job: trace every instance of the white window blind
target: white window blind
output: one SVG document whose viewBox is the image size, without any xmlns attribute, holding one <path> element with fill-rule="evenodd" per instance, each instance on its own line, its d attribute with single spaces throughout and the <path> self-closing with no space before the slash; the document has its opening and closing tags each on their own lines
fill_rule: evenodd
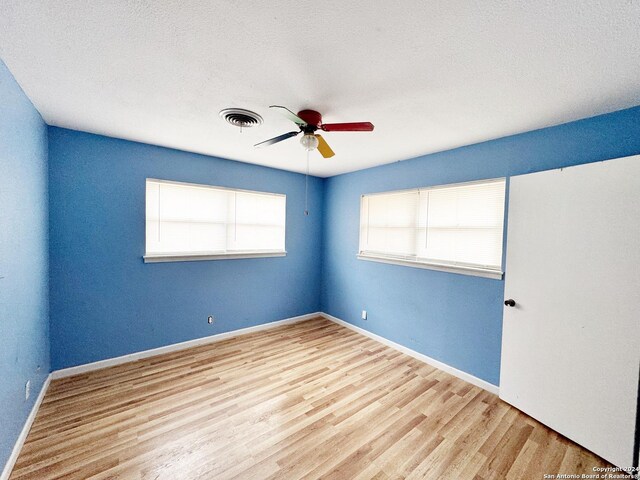
<svg viewBox="0 0 640 480">
<path fill-rule="evenodd" d="M 238 257 L 269 253 L 285 253 L 285 241 L 286 195 L 238 190 L 201 185 L 146 179 L 146 249 L 145 260 L 149 257 L 230 256 Z"/>
<path fill-rule="evenodd" d="M 505 178 L 475 183 L 452 185 L 367 195 L 362 196 L 361 207 L 359 256 L 370 257 L 429 265 L 438 265 L 501 272 L 505 190 Z"/>
</svg>

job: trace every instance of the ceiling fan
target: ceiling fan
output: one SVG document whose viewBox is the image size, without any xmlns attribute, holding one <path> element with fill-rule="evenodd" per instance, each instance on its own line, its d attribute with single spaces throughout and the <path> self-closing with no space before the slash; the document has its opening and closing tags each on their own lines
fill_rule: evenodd
<svg viewBox="0 0 640 480">
<path fill-rule="evenodd" d="M 332 123 L 322 123 L 322 117 L 319 112 L 312 110 L 302 110 L 296 114 L 284 106 L 273 105 L 269 107 L 276 109 L 299 126 L 299 130 L 286 133 L 259 143 L 254 147 L 263 147 L 274 144 L 303 133 L 301 143 L 306 150 L 313 150 L 317 148 L 324 158 L 329 158 L 336 155 L 321 135 L 314 133 L 319 129 L 326 132 L 339 131 L 371 131 L 375 128 L 371 122 Z"/>
</svg>

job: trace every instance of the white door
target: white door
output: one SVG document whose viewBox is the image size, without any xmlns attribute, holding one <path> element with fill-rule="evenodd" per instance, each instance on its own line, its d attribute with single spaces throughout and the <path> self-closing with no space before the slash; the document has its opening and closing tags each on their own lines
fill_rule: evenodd
<svg viewBox="0 0 640 480">
<path fill-rule="evenodd" d="M 516 305 L 504 307 L 500 392 L 502 399 L 619 467 L 632 467 L 638 396 L 640 353 L 640 155 L 550 171 L 512 177 L 510 181 L 508 224 L 505 299 L 513 299 Z"/>
</svg>

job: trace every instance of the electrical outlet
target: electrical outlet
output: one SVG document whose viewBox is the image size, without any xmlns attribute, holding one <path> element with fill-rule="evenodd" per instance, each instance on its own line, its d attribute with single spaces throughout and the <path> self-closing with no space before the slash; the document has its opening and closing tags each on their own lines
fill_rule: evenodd
<svg viewBox="0 0 640 480">
<path fill-rule="evenodd" d="M 29 400 L 30 394 L 30 380 L 26 382 L 25 389 L 25 400 Z"/>
<path fill-rule="evenodd" d="M 208 324 L 213 324 L 214 322 L 214 317 L 211 315 L 209 315 L 207 320 Z"/>
<path fill-rule="evenodd" d="M 361 316 L 362 320 L 367 320 L 367 312 L 366 310 L 362 310 Z"/>
</svg>

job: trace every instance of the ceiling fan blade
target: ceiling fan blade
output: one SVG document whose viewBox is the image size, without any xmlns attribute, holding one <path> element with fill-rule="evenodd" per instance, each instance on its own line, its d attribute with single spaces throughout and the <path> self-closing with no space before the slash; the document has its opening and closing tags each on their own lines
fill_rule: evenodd
<svg viewBox="0 0 640 480">
<path fill-rule="evenodd" d="M 254 145 L 254 147 L 259 147 L 257 148 L 268 146 L 282 141 L 295 136 L 299 134 L 301 132 L 299 131 L 295 131 L 293 132 L 289 132 L 270 139 L 259 143 Z"/>
<path fill-rule="evenodd" d="M 324 131 L 374 131 L 374 125 L 369 122 L 352 122 L 350 123 L 338 123 L 322 124 L 320 128 Z"/>
<path fill-rule="evenodd" d="M 273 108 L 278 109 L 279 112 L 292 121 L 298 125 L 302 127 L 307 126 L 307 123 L 296 114 L 284 106 L 272 105 L 268 108 Z"/>
<path fill-rule="evenodd" d="M 318 144 L 317 149 L 321 154 L 324 158 L 330 158 L 334 156 L 335 154 L 333 151 L 322 136 L 318 134 L 315 134 L 315 136 L 318 140 Z"/>
</svg>

